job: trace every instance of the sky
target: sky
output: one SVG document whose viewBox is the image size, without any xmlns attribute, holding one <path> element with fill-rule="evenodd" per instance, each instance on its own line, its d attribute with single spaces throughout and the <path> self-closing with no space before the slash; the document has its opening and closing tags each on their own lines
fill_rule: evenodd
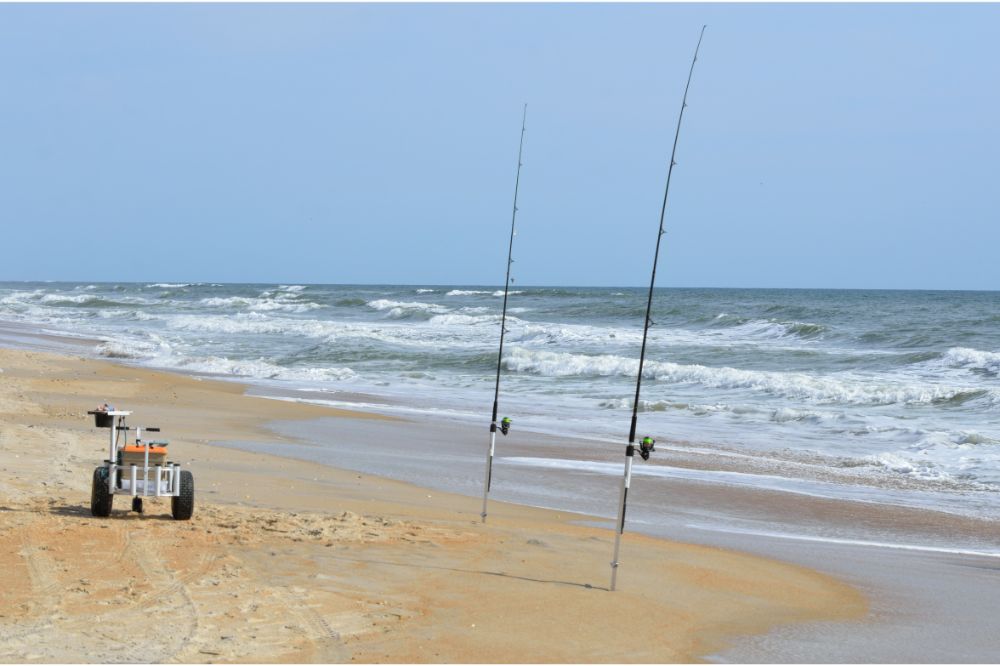
<svg viewBox="0 0 1000 666">
<path fill-rule="evenodd" d="M 0 229 L 0 280 L 159 281 L 503 285 L 523 103 L 528 103 L 513 277 L 521 285 L 638 286 L 648 284 L 667 168 L 681 97 L 699 31 L 707 24 L 680 135 L 657 286 L 932 289 L 1000 289 L 997 165 L 1000 142 L 1000 5 L 860 4 L 787 4 L 22 5 L 0 4 Z"/>
</svg>

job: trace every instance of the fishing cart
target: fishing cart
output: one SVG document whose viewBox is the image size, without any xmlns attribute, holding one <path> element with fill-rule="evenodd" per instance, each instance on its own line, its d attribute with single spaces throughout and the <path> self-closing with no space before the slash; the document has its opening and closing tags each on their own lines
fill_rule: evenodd
<svg viewBox="0 0 1000 666">
<path fill-rule="evenodd" d="M 125 419 L 133 412 L 116 410 L 106 405 L 103 409 L 88 411 L 94 416 L 96 428 L 109 428 L 109 454 L 103 465 L 95 468 L 92 482 L 91 511 L 94 516 L 107 518 L 111 513 L 114 496 L 122 494 L 132 496 L 131 510 L 143 513 L 143 499 L 149 497 L 169 497 L 171 501 L 171 514 L 175 520 L 187 520 L 191 518 L 194 506 L 194 485 L 192 472 L 181 469 L 180 463 L 167 461 L 167 441 L 143 439 L 143 432 L 160 432 L 158 427 L 129 427 Z M 128 442 L 130 429 L 134 432 L 133 443 Z"/>
</svg>

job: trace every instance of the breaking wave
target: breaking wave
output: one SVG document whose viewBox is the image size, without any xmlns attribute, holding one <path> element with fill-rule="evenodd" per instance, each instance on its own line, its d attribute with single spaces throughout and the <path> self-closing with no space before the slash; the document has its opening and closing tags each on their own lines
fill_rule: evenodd
<svg viewBox="0 0 1000 666">
<path fill-rule="evenodd" d="M 729 315 L 725 313 L 721 313 L 712 320 L 710 325 L 716 328 L 725 328 L 730 335 L 734 334 L 749 337 L 783 339 L 781 338 L 796 338 L 806 340 L 813 340 L 819 338 L 829 330 L 826 326 L 814 323 L 794 321 L 781 321 L 774 319 L 746 319 Z"/>
<path fill-rule="evenodd" d="M 983 351 L 969 348 L 955 347 L 947 350 L 942 357 L 942 361 L 949 366 L 965 369 L 974 372 L 997 377 L 1000 373 L 1000 353 Z"/>
<path fill-rule="evenodd" d="M 491 292 L 487 291 L 481 290 L 465 290 L 456 289 L 448 291 L 445 295 L 448 296 L 455 296 L 478 295 L 487 294 Z"/>
<path fill-rule="evenodd" d="M 106 358 L 126 360 L 149 360 L 159 367 L 205 373 L 259 379 L 273 379 L 316 382 L 349 380 L 358 376 L 351 368 L 329 367 L 286 367 L 275 364 L 265 358 L 249 359 L 233 359 L 218 356 L 188 357 L 175 354 L 169 343 L 158 336 L 153 335 L 150 340 L 107 341 L 97 347 L 97 353 Z"/>
<path fill-rule="evenodd" d="M 436 314 L 445 314 L 450 312 L 449 308 L 432 303 L 414 302 L 403 302 L 384 299 L 378 299 L 365 303 L 369 307 L 378 311 L 385 312 L 389 318 L 398 319 L 413 317 L 419 317 L 427 319 Z"/>
<path fill-rule="evenodd" d="M 694 384 L 705 388 L 750 390 L 815 403 L 866 404 L 871 405 L 908 404 L 930 404 L 951 400 L 972 394 L 979 396 L 985 392 L 937 385 L 910 385 L 901 383 L 879 382 L 867 378 L 816 376 L 801 373 L 745 370 L 727 367 L 709 367 L 701 365 L 684 365 L 667 362 L 648 361 L 644 366 L 643 378 L 677 384 Z M 639 360 L 611 355 L 596 356 L 532 350 L 514 346 L 503 361 L 508 370 L 550 377 L 596 376 L 636 376 Z"/>
<path fill-rule="evenodd" d="M 284 298 L 231 296 L 232 297 L 211 297 L 201 299 L 200 303 L 207 307 L 225 309 L 234 308 L 251 311 L 282 311 L 294 313 L 302 313 L 321 308 L 321 304 Z"/>
<path fill-rule="evenodd" d="M 289 368 L 276 365 L 262 358 L 254 360 L 234 360 L 223 357 L 180 358 L 170 365 L 175 368 L 204 373 L 263 379 L 273 379 L 318 382 L 353 380 L 358 375 L 349 368 L 325 367 L 309 367 Z"/>
<path fill-rule="evenodd" d="M 468 314 L 449 313 L 432 316 L 428 321 L 432 324 L 451 326 L 473 326 L 483 324 L 498 324 L 501 319 L 499 314 L 472 315 Z M 508 316 L 507 320 L 508 324 L 512 323 L 513 317 Z"/>
</svg>

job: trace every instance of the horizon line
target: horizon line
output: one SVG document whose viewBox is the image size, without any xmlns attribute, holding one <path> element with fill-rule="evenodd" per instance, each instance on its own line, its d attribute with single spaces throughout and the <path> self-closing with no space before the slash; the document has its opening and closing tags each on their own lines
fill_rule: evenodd
<svg viewBox="0 0 1000 666">
<path fill-rule="evenodd" d="M 217 284 L 221 286 L 230 285 L 293 285 L 316 286 L 367 287 L 479 287 L 500 289 L 502 285 L 475 283 L 433 283 L 415 282 L 411 283 L 371 282 L 316 282 L 289 280 L 275 281 L 245 281 L 201 280 L 186 282 L 179 279 L 139 280 L 50 280 L 23 279 L 19 280 L 0 280 L 0 284 L 29 283 L 58 284 L 133 284 L 182 283 L 186 285 L 196 285 Z M 1000 292 L 1000 288 L 886 287 L 824 287 L 746 286 L 657 286 L 653 290 L 762 290 L 837 291 L 913 291 L 936 292 L 980 292 L 989 293 Z M 649 289 L 646 285 L 625 286 L 621 285 L 577 285 L 555 284 L 532 284 L 530 285 L 512 285 L 512 289 Z"/>
</svg>

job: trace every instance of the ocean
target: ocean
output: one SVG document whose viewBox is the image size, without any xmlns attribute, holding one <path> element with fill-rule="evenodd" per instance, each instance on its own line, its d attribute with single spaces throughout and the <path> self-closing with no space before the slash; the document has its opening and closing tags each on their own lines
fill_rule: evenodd
<svg viewBox="0 0 1000 666">
<path fill-rule="evenodd" d="M 636 475 L 697 476 L 703 480 L 813 495 L 928 508 L 982 518 L 1000 518 L 1000 292 L 662 288 L 655 291 L 637 434 L 658 440 L 652 466 L 636 467 Z M 502 294 L 496 287 L 420 285 L 328 285 L 0 282 L 0 320 L 28 324 L 53 333 L 99 340 L 89 353 L 142 366 L 241 379 L 264 395 L 441 421 L 482 424 L 484 440 L 469 443 L 478 456 L 485 443 L 493 397 Z M 510 293 L 499 412 L 512 418 L 516 431 L 545 433 L 580 442 L 570 453 L 509 456 L 504 464 L 539 470 L 565 470 L 618 476 L 631 415 L 646 296 L 645 288 L 515 287 Z M 670 451 L 698 454 L 719 462 L 713 469 L 684 469 L 668 465 Z"/>
</svg>

